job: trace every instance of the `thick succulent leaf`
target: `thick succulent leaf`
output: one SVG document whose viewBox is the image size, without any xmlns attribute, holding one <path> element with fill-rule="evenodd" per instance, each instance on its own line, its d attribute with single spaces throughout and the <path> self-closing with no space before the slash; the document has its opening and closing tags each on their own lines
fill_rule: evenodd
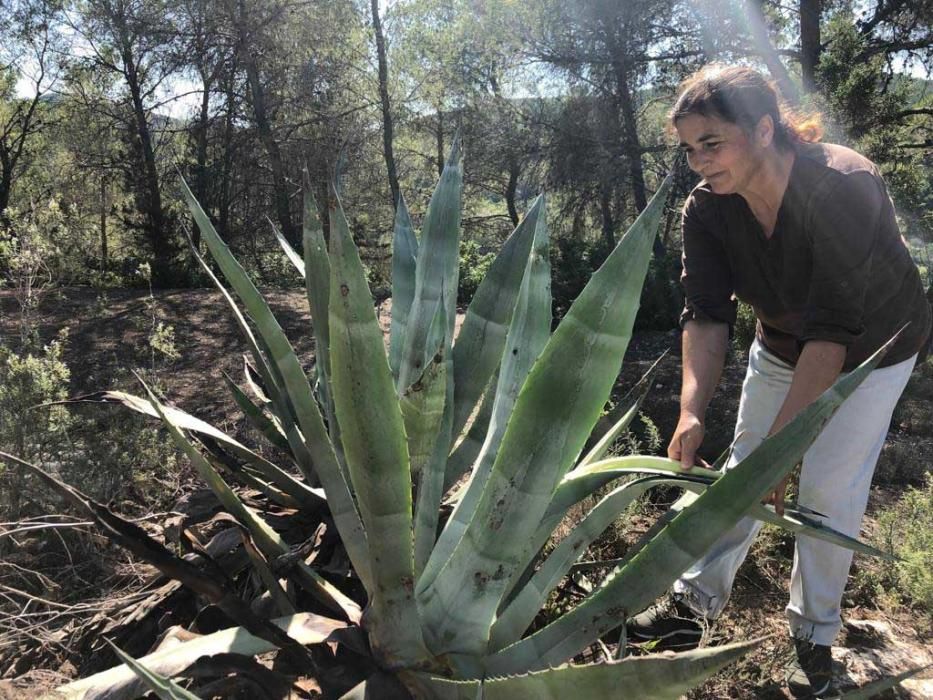
<svg viewBox="0 0 933 700">
<path fill-rule="evenodd" d="M 640 409 L 652 386 L 654 380 L 654 376 L 661 361 L 666 355 L 666 351 L 649 369 L 638 382 L 618 403 L 608 418 L 612 421 L 611 425 L 599 438 L 576 467 L 578 468 L 600 460 L 604 458 L 615 441 L 628 427 Z"/>
<path fill-rule="evenodd" d="M 392 259 L 392 292 L 389 360 L 393 375 L 397 380 L 401 358 L 408 326 L 408 320 L 415 293 L 416 267 L 418 252 L 418 242 L 415 236 L 411 220 L 404 198 L 400 195 L 396 213 L 393 238 Z"/>
<path fill-rule="evenodd" d="M 407 437 L 411 466 L 412 479 L 417 476 L 433 454 L 446 404 L 446 395 L 448 360 L 449 354 L 442 345 L 428 362 L 421 377 L 402 392 L 400 403 Z M 440 305 L 434 323 L 439 326 L 446 326 L 443 309 Z"/>
<path fill-rule="evenodd" d="M 878 696 L 882 693 L 893 688 L 897 687 L 903 682 L 932 668 L 929 665 L 909 670 L 888 678 L 884 678 L 866 685 L 862 687 L 839 694 L 825 697 L 825 700 L 869 700 Z"/>
<path fill-rule="evenodd" d="M 459 481 L 463 475 L 471 469 L 476 460 L 485 441 L 494 407 L 496 388 L 498 384 L 498 371 L 491 378 L 482 398 L 477 413 L 466 432 L 455 446 L 448 458 L 444 482 L 444 492 L 449 491 L 451 487 Z"/>
<path fill-rule="evenodd" d="M 435 405 L 441 409 L 435 424 L 432 419 L 431 450 L 418 478 L 418 484 L 414 526 L 415 576 L 420 575 L 434 546 L 437 534 L 440 504 L 443 496 L 443 485 L 447 461 L 453 415 L 453 401 L 454 387 L 451 355 L 449 351 L 451 338 L 445 335 L 447 327 L 443 297 L 431 336 L 442 338 L 438 352 L 426 371 L 426 376 L 432 365 L 439 364 L 443 369 L 437 371 L 435 380 L 438 384 L 430 390 L 436 394 Z M 413 476 L 415 472 L 413 464 L 412 470 Z"/>
<path fill-rule="evenodd" d="M 233 517 L 227 516 L 227 522 L 231 522 L 237 529 L 241 537 L 242 543 L 252 565 L 266 589 L 275 603 L 281 615 L 292 615 L 297 612 L 291 599 L 283 588 L 278 578 L 274 573 L 267 558 L 259 549 L 246 528 Z"/>
<path fill-rule="evenodd" d="M 257 406 L 224 371 L 223 375 L 226 384 L 237 405 L 251 424 L 273 445 L 284 452 L 288 453 L 290 448 L 288 440 L 279 425 L 265 414 L 261 407 Z"/>
<path fill-rule="evenodd" d="M 209 441 L 215 441 L 229 453 L 249 464 L 267 480 L 300 503 L 302 508 L 314 511 L 322 508 L 325 503 L 325 496 L 323 491 L 309 487 L 231 437 L 202 420 L 176 408 L 162 405 L 161 409 L 178 428 L 192 432 Z M 149 400 L 120 391 L 102 391 L 72 399 L 65 403 L 89 402 L 118 403 L 132 410 L 154 418 L 160 418 L 158 411 Z"/>
<path fill-rule="evenodd" d="M 466 530 L 488 480 L 509 420 L 519 393 L 532 367 L 548 341 L 552 318 L 550 284 L 550 270 L 546 224 L 543 214 L 537 217 L 531 250 L 527 254 L 521 283 L 504 344 L 500 345 L 501 361 L 489 425 L 482 447 L 474 465 L 469 482 L 432 551 L 422 579 L 419 583 L 419 590 L 428 586 L 451 555 Z"/>
<path fill-rule="evenodd" d="M 231 458 L 216 447 L 202 443 L 207 451 L 208 459 L 212 465 L 222 473 L 226 472 L 235 482 L 264 494 L 270 503 L 274 503 L 289 509 L 302 510 L 302 504 L 287 494 L 281 491 L 259 477 L 256 472 L 245 467 L 235 460 Z"/>
<path fill-rule="evenodd" d="M 436 700 L 564 700 L 568 698 L 610 698 L 638 700 L 675 700 L 727 665 L 740 658 L 761 642 L 754 641 L 695 650 L 674 655 L 654 655 L 587 665 L 565 665 L 537 672 L 481 681 L 455 681 L 418 674 L 418 678 Z"/>
<path fill-rule="evenodd" d="M 371 586 L 372 578 L 366 543 L 366 535 L 352 497 L 307 378 L 292 347 L 274 316 L 254 285 L 221 238 L 183 180 L 182 190 L 191 211 L 202 233 L 202 237 L 218 265 L 243 302 L 256 325 L 274 366 L 281 377 L 281 386 L 294 410 L 307 452 L 310 456 L 316 473 L 325 489 L 332 516 L 354 568 L 364 585 Z"/>
<path fill-rule="evenodd" d="M 453 432 L 459 434 L 469 418 L 500 361 L 515 304 L 523 281 L 532 244 L 536 237 L 546 236 L 544 195 L 539 195 L 525 216 L 503 245 L 477 290 L 468 308 L 453 350 L 455 401 Z M 542 225 L 540 232 L 537 227 L 540 220 Z"/>
<path fill-rule="evenodd" d="M 248 356 L 243 354 L 244 366 L 244 381 L 255 399 L 259 404 L 265 407 L 269 406 L 272 402 L 268 395 L 266 384 L 256 368 L 249 360 Z"/>
<path fill-rule="evenodd" d="M 429 345 L 429 336 L 438 304 L 444 299 L 449 329 L 448 336 L 453 338 L 453 328 L 456 317 L 456 304 L 459 270 L 459 237 L 463 172 L 462 168 L 459 138 L 455 138 L 447 163 L 430 201 L 424 220 L 416 267 L 415 288 L 399 365 L 397 388 L 399 394 L 421 375 L 425 366 L 427 353 L 433 351 L 435 345 Z"/>
<path fill-rule="evenodd" d="M 365 273 L 336 193 L 331 192 L 331 288 L 329 308 L 332 382 L 336 410 L 347 464 L 368 538 L 369 553 L 373 578 L 368 626 L 375 653 L 390 663 L 418 658 L 423 651 L 417 617 L 413 593 L 414 572 L 410 460 L 402 415 Z"/>
<path fill-rule="evenodd" d="M 496 675 L 527 668 L 545 668 L 572 656 L 610 630 L 623 623 L 627 615 L 642 609 L 662 594 L 684 570 L 701 557 L 720 536 L 729 529 L 769 492 L 794 468 L 836 410 L 878 363 L 886 350 L 887 345 L 857 369 L 841 378 L 819 398 L 801 412 L 778 433 L 770 437 L 740 463 L 717 479 L 690 507 L 684 509 L 625 566 L 612 572 L 600 588 L 574 609 L 546 627 L 487 659 L 488 670 Z"/>
<path fill-rule="evenodd" d="M 518 640 L 534 620 L 550 595 L 580 556 L 584 554 L 591 543 L 603 533 L 628 507 L 633 501 L 650 489 L 662 485 L 680 485 L 677 480 L 657 477 L 649 477 L 624 484 L 605 496 L 559 543 L 510 604 L 498 616 L 492 628 L 490 638 L 490 651 L 496 651 Z"/>
<path fill-rule="evenodd" d="M 265 217 L 272 228 L 275 237 L 287 258 L 292 265 L 303 279 L 305 278 L 305 264 L 303 259 L 294 249 L 273 221 L 269 217 Z"/>
<path fill-rule="evenodd" d="M 602 460 L 585 465 L 570 472 L 562 479 L 546 512 L 544 522 L 562 518 L 570 507 L 603 486 L 618 478 L 634 474 L 675 475 L 689 476 L 703 481 L 712 482 L 719 478 L 721 473 L 701 467 L 693 467 L 688 470 L 682 470 L 680 462 L 660 457 L 640 455 L 630 455 Z"/>
<path fill-rule="evenodd" d="M 152 392 L 146 387 L 150 403 L 167 429 L 178 449 L 182 451 L 217 497 L 226 511 L 232 515 L 247 529 L 261 551 L 268 556 L 277 557 L 289 552 L 289 547 L 279 534 L 252 509 L 245 505 L 201 453 L 184 435 L 172 416 L 165 410 Z M 300 583 L 323 604 L 335 611 L 346 614 L 352 620 L 359 620 L 361 612 L 357 605 L 333 586 L 301 562 L 296 569 Z"/>
<path fill-rule="evenodd" d="M 642 214 L 577 298 L 535 364 L 518 397 L 488 481 L 464 534 L 435 578 L 416 590 L 429 642 L 435 653 L 483 654 L 493 618 L 515 569 L 524 566 L 524 548 L 544 515 L 557 484 L 580 453 L 609 396 L 629 340 L 651 251 L 671 183 L 668 178 Z"/>
<path fill-rule="evenodd" d="M 889 561 L 896 561 L 897 557 L 837 531 L 824 524 L 816 518 L 802 513 L 795 509 L 795 504 L 785 503 L 785 511 L 783 516 L 779 516 L 772 507 L 759 504 L 753 505 L 747 516 L 792 532 L 823 540 L 864 555 L 875 557 Z"/>
<path fill-rule="evenodd" d="M 163 649 L 138 659 L 138 663 L 144 666 L 151 672 L 168 677 L 180 675 L 200 657 L 229 653 L 252 656 L 274 650 L 275 646 L 270 642 L 255 636 L 240 627 L 226 629 Z M 123 665 L 62 686 L 55 691 L 61 700 L 131 700 L 146 692 L 147 686 L 127 667 Z M 345 623 L 308 613 L 301 613 L 276 619 L 271 621 L 301 645 L 321 644 L 334 632 L 345 627 Z"/>
<path fill-rule="evenodd" d="M 163 700 L 199 700 L 199 698 L 175 683 L 169 678 L 164 677 L 150 671 L 143 665 L 124 652 L 108 639 L 106 641 L 125 665 L 130 668 L 133 672 L 145 685 L 151 691 Z"/>
<path fill-rule="evenodd" d="M 317 389 L 328 420 L 331 438 L 335 446 L 339 446 L 339 441 L 334 413 L 329 374 L 330 363 L 329 356 L 329 321 L 330 263 L 322 225 L 319 218 L 317 205 L 312 193 L 312 187 L 308 170 L 303 168 L 303 236 L 304 266 L 307 272 L 304 278 L 312 321 L 312 327 L 315 343 Z"/>
</svg>

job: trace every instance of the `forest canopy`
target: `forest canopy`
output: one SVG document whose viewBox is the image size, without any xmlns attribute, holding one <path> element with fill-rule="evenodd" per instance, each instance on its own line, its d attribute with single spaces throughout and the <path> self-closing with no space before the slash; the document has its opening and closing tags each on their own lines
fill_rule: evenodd
<svg viewBox="0 0 933 700">
<path fill-rule="evenodd" d="M 681 79 L 710 61 L 750 63 L 771 75 L 792 105 L 823 114 L 828 140 L 857 147 L 882 167 L 906 234 L 922 257 L 933 238 L 933 127 L 931 2 L 804 0 L 799 2 L 678 0 L 525 0 L 370 0 L 11 0 L 0 13 L 0 277 L 12 279 L 30 250 L 40 256 L 43 273 L 57 284 L 128 286 L 142 284 L 142 268 L 157 287 L 193 286 L 203 281 L 187 250 L 186 233 L 199 243 L 179 204 L 179 175 L 184 177 L 226 241 L 265 285 L 294 284 L 273 237 L 273 226 L 295 245 L 300 243 L 302 169 L 306 164 L 320 202 L 335 172 L 376 293 L 387 289 L 389 234 L 400 192 L 418 217 L 455 133 L 461 134 L 466 156 L 461 296 L 469 297 L 491 251 L 513 227 L 536 194 L 548 191 L 554 236 L 555 302 L 559 313 L 641 209 L 677 157 L 664 118 Z M 677 223 L 671 215 L 656 247 L 653 274 L 668 281 L 652 287 L 662 326 L 676 315 Z"/>
</svg>

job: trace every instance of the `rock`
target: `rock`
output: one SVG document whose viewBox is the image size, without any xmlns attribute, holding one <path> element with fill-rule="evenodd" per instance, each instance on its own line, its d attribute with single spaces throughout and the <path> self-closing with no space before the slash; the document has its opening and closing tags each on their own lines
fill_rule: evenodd
<svg viewBox="0 0 933 700">
<path fill-rule="evenodd" d="M 933 664 L 933 650 L 930 646 L 904 639 L 886 621 L 861 619 L 848 619 L 845 623 L 845 647 L 834 646 L 832 651 L 834 660 L 845 670 L 843 674 L 837 674 L 837 680 L 842 689 L 860 686 L 916 668 L 925 667 Z M 913 678 L 903 682 L 901 696 L 918 700 L 933 698 L 933 679 L 926 671 L 921 678 Z"/>
</svg>

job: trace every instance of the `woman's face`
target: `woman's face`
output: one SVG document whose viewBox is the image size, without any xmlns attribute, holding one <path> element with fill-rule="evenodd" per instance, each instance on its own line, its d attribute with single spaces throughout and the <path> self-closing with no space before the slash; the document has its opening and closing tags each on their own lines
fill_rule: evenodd
<svg viewBox="0 0 933 700">
<path fill-rule="evenodd" d="M 744 191 L 759 168 L 771 139 L 770 117 L 763 117 L 751 138 L 742 128 L 735 124 L 718 118 L 695 114 L 691 114 L 677 119 L 675 126 L 681 147 L 686 153 L 689 167 L 705 179 L 715 194 L 730 194 Z"/>
</svg>

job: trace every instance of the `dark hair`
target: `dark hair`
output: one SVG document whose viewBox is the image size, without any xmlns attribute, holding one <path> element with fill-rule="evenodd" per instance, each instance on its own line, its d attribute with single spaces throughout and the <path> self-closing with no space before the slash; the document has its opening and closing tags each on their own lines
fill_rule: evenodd
<svg viewBox="0 0 933 700">
<path fill-rule="evenodd" d="M 783 103 L 774 84 L 754 69 L 743 66 L 729 66 L 711 64 L 694 73 L 681 84 L 678 97 L 669 115 L 671 125 L 675 126 L 678 119 L 693 114 L 719 118 L 739 126 L 748 133 L 752 132 L 762 117 L 770 115 L 774 124 L 774 142 L 778 147 L 789 148 L 795 143 L 820 141 L 822 130 L 819 114 L 799 114 Z"/>
</svg>

